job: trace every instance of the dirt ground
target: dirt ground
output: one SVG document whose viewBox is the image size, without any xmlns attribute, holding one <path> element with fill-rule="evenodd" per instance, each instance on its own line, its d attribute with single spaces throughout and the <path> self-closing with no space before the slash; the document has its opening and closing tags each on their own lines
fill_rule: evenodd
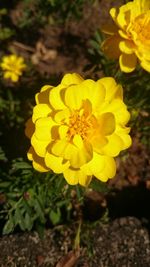
<svg viewBox="0 0 150 267">
<path fill-rule="evenodd" d="M 149 210 L 150 196 L 150 165 L 149 152 L 145 146 L 141 143 L 140 135 L 133 138 L 133 146 L 129 150 L 129 156 L 123 159 L 117 158 L 118 171 L 115 179 L 111 180 L 108 185 L 111 189 L 111 193 L 102 195 L 95 193 L 87 197 L 84 208 L 85 216 L 85 222 L 82 227 L 80 250 L 73 252 L 73 245 L 77 224 L 64 226 L 58 226 L 53 229 L 49 229 L 45 231 L 45 236 L 41 240 L 36 232 L 26 233 L 17 233 L 0 238 L 0 266 L 5 267 L 9 266 L 14 267 L 36 266 L 47 267 L 109 267 L 150 267 L 150 240 L 149 236 L 150 216 Z M 9 45 L 27 59 L 31 58 L 38 72 L 46 77 L 57 75 L 59 77 L 66 72 L 77 72 L 86 75 L 91 73 L 84 73 L 83 68 L 88 62 L 87 50 L 89 47 L 89 41 L 95 32 L 108 18 L 108 11 L 110 6 L 121 4 L 124 1 L 107 1 L 101 0 L 91 9 L 85 7 L 84 14 L 84 18 L 78 22 L 73 21 L 64 26 L 53 26 L 47 25 L 41 29 L 32 45 L 27 37 L 24 43 L 19 39 Z M 103 223 L 99 220 L 104 212 L 108 211 L 109 222 Z M 10 11 L 14 23 L 17 23 L 18 9 Z M 94 218 L 95 222 L 91 222 L 91 218 Z"/>
</svg>

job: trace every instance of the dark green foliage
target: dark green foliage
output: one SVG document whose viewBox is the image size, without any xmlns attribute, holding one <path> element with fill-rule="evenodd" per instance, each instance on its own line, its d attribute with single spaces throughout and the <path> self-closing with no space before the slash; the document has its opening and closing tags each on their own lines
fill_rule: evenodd
<svg viewBox="0 0 150 267">
<path fill-rule="evenodd" d="M 26 28 L 37 25 L 37 26 L 41 26 L 45 24 L 45 23 L 58 24 L 63 23 L 70 18 L 80 19 L 82 17 L 83 7 L 85 3 L 88 4 L 93 4 L 95 0 L 87 0 L 89 1 L 81 0 L 29 0 L 23 0 L 22 3 L 23 5 L 22 16 L 20 17 L 19 24 L 18 24 L 20 28 Z"/>
<path fill-rule="evenodd" d="M 66 213 L 66 218 L 69 219 L 69 215 L 70 211 L 68 208 L 71 203 L 71 198 L 70 193 L 71 187 L 69 188 L 66 183 L 64 178 L 61 176 L 55 175 L 52 173 L 41 174 L 34 171 L 31 165 L 22 159 L 17 159 L 12 161 L 12 164 L 9 170 L 8 174 L 1 172 L 0 181 L 0 195 L 3 200 L 1 207 L 0 216 L 5 216 L 6 222 L 3 229 L 3 234 L 7 234 L 12 232 L 18 225 L 22 231 L 30 230 L 34 227 L 38 229 L 39 225 L 45 227 L 45 224 L 49 222 L 50 225 L 54 225 L 60 223 L 64 218 L 62 212 L 63 207 Z"/>
</svg>

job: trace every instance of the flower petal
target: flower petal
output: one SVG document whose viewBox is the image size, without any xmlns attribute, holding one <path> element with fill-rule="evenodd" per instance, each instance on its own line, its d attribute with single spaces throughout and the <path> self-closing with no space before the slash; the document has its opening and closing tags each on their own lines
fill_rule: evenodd
<svg viewBox="0 0 150 267">
<path fill-rule="evenodd" d="M 73 110 L 77 110 L 81 108 L 83 99 L 84 99 L 82 89 L 83 88 L 79 86 L 81 85 L 72 85 L 66 89 L 65 96 L 65 102 L 66 106 Z"/>
<path fill-rule="evenodd" d="M 123 5 L 119 8 L 119 12 L 117 18 L 117 22 L 120 27 L 120 28 L 125 29 L 126 29 L 126 28 L 129 23 L 131 19 L 132 14 L 134 7 L 134 6 L 133 2 L 129 2 L 127 3 L 124 5 Z"/>
<path fill-rule="evenodd" d="M 120 137 L 123 142 L 123 145 L 122 150 L 129 148 L 131 146 L 132 142 L 130 135 L 129 136 L 130 128 L 128 127 L 121 127 L 121 125 L 117 125 L 116 130 L 116 134 Z"/>
<path fill-rule="evenodd" d="M 46 140 L 50 142 L 52 138 L 51 135 L 51 131 L 52 127 L 56 125 L 56 124 L 52 119 L 51 117 L 47 117 L 45 118 L 41 118 L 36 121 L 35 126 L 35 133 L 34 133 L 37 139 L 42 140 Z"/>
<path fill-rule="evenodd" d="M 54 89 L 51 89 L 49 96 L 49 101 L 53 108 L 57 110 L 65 109 L 67 107 L 64 104 L 63 95 L 65 91 L 65 86 L 62 84 L 58 85 L 59 86 L 52 88 Z"/>
<path fill-rule="evenodd" d="M 101 134 L 105 136 L 109 135 L 113 133 L 115 129 L 115 118 L 113 113 L 108 112 L 103 114 L 99 117 L 98 121 L 99 127 Z"/>
<path fill-rule="evenodd" d="M 48 104 L 49 106 L 49 93 L 50 91 L 53 87 L 49 85 L 46 85 L 42 87 L 40 93 L 37 93 L 35 96 L 35 97 L 36 104 L 40 104 L 44 103 L 42 104 Z"/>
<path fill-rule="evenodd" d="M 135 46 L 133 42 L 128 40 L 123 40 L 125 41 L 121 41 L 119 44 L 119 48 L 123 53 L 128 54 L 133 54 L 135 49 Z"/>
<path fill-rule="evenodd" d="M 25 125 L 25 134 L 28 138 L 32 138 L 31 137 L 33 134 L 35 130 L 35 126 L 32 121 L 32 118 L 28 119 Z"/>
<path fill-rule="evenodd" d="M 65 171 L 63 172 L 65 173 L 63 173 L 66 180 L 68 184 L 73 185 L 75 185 L 79 183 L 80 185 L 84 186 L 88 186 L 88 185 L 90 182 L 92 177 L 90 176 L 85 175 L 85 174 L 82 170 L 78 169 L 80 170 L 74 170 L 73 168 L 69 168 Z"/>
<path fill-rule="evenodd" d="M 106 92 L 105 96 L 105 100 L 106 102 L 111 100 L 113 99 L 115 94 L 117 90 L 117 85 L 115 79 L 111 77 L 103 77 L 105 78 L 101 78 L 99 81 L 104 87 Z"/>
<path fill-rule="evenodd" d="M 125 54 L 121 54 L 119 58 L 119 62 L 121 70 L 124 72 L 128 73 L 133 71 L 136 67 L 137 62 L 137 58 L 135 54 L 129 54 L 131 55 Z"/>
<path fill-rule="evenodd" d="M 111 157 L 115 157 L 118 156 L 118 155 L 123 148 L 124 143 L 123 142 L 121 138 L 116 134 L 115 133 L 113 134 L 112 135 L 107 137 L 108 141 L 106 145 L 102 148 L 102 152 L 103 154 Z"/>
<path fill-rule="evenodd" d="M 102 25 L 101 29 L 102 27 L 102 32 L 104 32 L 106 34 L 113 35 L 117 33 L 118 31 L 118 26 L 117 28 L 116 24 L 112 23 L 110 24 L 106 24 Z"/>
<path fill-rule="evenodd" d="M 121 53 L 119 48 L 119 44 L 121 40 L 122 42 L 122 38 L 118 35 L 116 35 L 116 34 L 108 38 L 103 42 L 101 47 L 104 52 L 108 58 L 113 59 L 118 59 Z"/>
<path fill-rule="evenodd" d="M 103 86 L 99 81 L 95 82 L 89 79 L 87 80 L 86 80 L 79 85 L 77 86 L 71 86 L 66 90 L 65 97 L 65 101 L 66 105 L 72 109 L 76 110 L 81 108 L 82 104 L 86 102 L 83 101 L 88 100 L 90 104 L 90 101 L 94 110 L 95 109 L 103 102 L 105 95 L 105 90 Z"/>
<path fill-rule="evenodd" d="M 116 172 L 116 164 L 114 158 L 110 157 L 104 156 L 105 162 L 105 166 L 101 172 L 99 172 L 95 173 L 95 177 L 104 182 L 105 182 L 109 179 L 113 178 L 115 176 Z"/>
<path fill-rule="evenodd" d="M 88 175 L 95 175 L 95 173 L 98 173 L 102 171 L 105 165 L 105 158 L 104 156 L 99 154 L 95 152 L 93 152 L 93 158 L 91 159 L 92 160 L 82 166 L 81 169 L 82 170 Z"/>
<path fill-rule="evenodd" d="M 92 137 L 91 136 L 90 143 L 92 144 L 93 150 L 94 152 L 101 153 L 102 149 L 107 143 L 108 142 L 107 139 L 107 137 L 106 139 L 103 135 L 102 136 L 100 132 L 99 134 L 95 135 Z"/>
<path fill-rule="evenodd" d="M 150 72 L 150 59 L 149 61 L 147 60 L 143 61 L 141 61 L 141 65 L 146 71 Z"/>
<path fill-rule="evenodd" d="M 35 169 L 40 172 L 46 172 L 50 170 L 46 167 L 46 166 L 44 162 L 44 159 L 38 156 L 35 152 L 33 148 L 34 147 L 30 147 L 30 148 L 27 154 L 29 160 L 32 160 L 32 162 L 34 169 Z"/>
<path fill-rule="evenodd" d="M 114 99 L 108 106 L 108 104 L 104 106 L 102 110 L 100 111 L 104 113 L 108 112 L 113 113 L 115 117 L 116 123 L 117 124 L 125 125 L 129 120 L 130 118 L 130 114 L 127 110 L 127 108 L 123 101 L 120 99 Z"/>
<path fill-rule="evenodd" d="M 138 14 L 137 15 L 145 12 L 149 10 L 150 10 L 150 1 L 148 0 L 139 0 L 141 1 L 137 0 L 134 0 L 134 3 L 138 9 Z"/>
<path fill-rule="evenodd" d="M 56 112 L 55 116 L 54 114 L 54 119 L 57 123 L 61 123 L 65 121 L 66 122 L 70 121 L 69 120 L 70 112 L 68 108 L 67 108 L 65 109 L 64 109 L 60 111 Z"/>
<path fill-rule="evenodd" d="M 35 122 L 37 119 L 46 117 L 50 114 L 51 110 L 49 105 L 45 104 L 40 104 L 36 105 L 33 109 L 33 112 L 32 119 L 34 123 L 35 123 Z"/>
<path fill-rule="evenodd" d="M 63 164 L 63 159 L 62 157 L 58 157 L 53 155 L 49 153 L 49 150 L 46 154 L 45 159 L 45 163 L 47 167 L 51 169 L 56 173 L 62 173 L 67 169 L 68 169 L 70 165 L 69 161 L 67 161 L 64 163 Z"/>
<path fill-rule="evenodd" d="M 72 85 L 76 84 L 75 85 L 79 84 L 84 80 L 79 74 L 75 73 L 69 74 L 71 73 L 64 75 L 63 80 L 62 78 L 61 85 L 62 83 L 65 87 L 68 86 Z"/>
<path fill-rule="evenodd" d="M 46 153 L 46 149 L 49 143 L 49 140 L 41 140 L 37 139 L 36 135 L 35 137 L 35 132 L 32 136 L 31 141 L 31 143 L 36 153 L 39 157 L 44 157 Z"/>
</svg>

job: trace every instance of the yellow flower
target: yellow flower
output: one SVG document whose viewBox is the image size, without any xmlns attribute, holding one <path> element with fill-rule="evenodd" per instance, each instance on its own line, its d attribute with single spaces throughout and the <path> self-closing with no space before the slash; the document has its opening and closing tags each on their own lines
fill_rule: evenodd
<svg viewBox="0 0 150 267">
<path fill-rule="evenodd" d="M 120 69 L 124 72 L 132 72 L 135 68 L 138 60 L 143 68 L 150 73 L 150 0 L 136 0 L 129 2 L 119 8 L 113 8 L 110 10 L 110 14 L 116 24 L 106 27 L 108 28 L 103 31 L 111 36 L 107 39 L 106 39 L 102 45 L 102 49 L 107 56 L 114 59 L 119 58 Z"/>
<path fill-rule="evenodd" d="M 0 65 L 4 73 L 4 78 L 6 79 L 10 78 L 12 81 L 13 82 L 17 82 L 19 80 L 19 76 L 21 76 L 23 71 L 26 67 L 26 63 L 25 65 L 24 60 L 22 57 L 15 56 L 17 55 L 12 54 L 12 55 L 2 57 L 2 63 L 1 61 Z"/>
<path fill-rule="evenodd" d="M 59 85 L 55 87 L 47 85 L 41 89 L 40 93 L 36 94 L 36 105 L 33 110 L 32 118 L 27 121 L 26 128 L 26 134 L 31 140 L 31 146 L 28 152 L 28 159 L 32 161 L 35 169 L 39 171 L 44 172 L 51 170 L 56 173 L 62 173 L 69 184 L 73 185 L 78 183 L 84 186 L 89 184 L 93 175 L 100 180 L 105 182 L 110 178 L 114 177 L 116 170 L 116 166 L 114 158 L 123 150 L 127 148 L 131 145 L 131 139 L 129 135 L 130 129 L 125 126 L 131 116 L 123 102 L 122 89 L 121 85 L 117 85 L 114 79 L 110 77 L 100 79 L 96 82 L 90 79 L 85 80 L 77 74 L 66 74 Z"/>
</svg>

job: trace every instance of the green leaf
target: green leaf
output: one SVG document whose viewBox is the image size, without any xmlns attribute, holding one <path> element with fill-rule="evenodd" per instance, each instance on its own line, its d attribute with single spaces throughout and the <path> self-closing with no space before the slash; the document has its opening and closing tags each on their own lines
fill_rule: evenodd
<svg viewBox="0 0 150 267">
<path fill-rule="evenodd" d="M 99 179 L 92 179 L 92 181 L 89 187 L 98 192 L 105 193 L 107 193 L 109 190 L 107 184 L 98 180 Z"/>
<path fill-rule="evenodd" d="M 8 234 L 12 232 L 14 229 L 14 221 L 12 216 L 11 214 L 8 220 L 5 224 L 3 228 L 2 234 L 3 233 L 4 234 Z"/>
<path fill-rule="evenodd" d="M 58 208 L 56 213 L 54 210 L 51 210 L 49 215 L 51 222 L 52 220 L 53 225 L 55 225 L 60 222 L 61 217 L 61 213 L 59 208 Z"/>
<path fill-rule="evenodd" d="M 26 228 L 25 225 L 24 218 L 19 207 L 17 207 L 15 211 L 14 217 L 15 225 L 19 224 L 19 225 L 22 231 L 23 229 L 23 232 Z"/>
<path fill-rule="evenodd" d="M 38 221 L 36 221 L 35 226 L 36 230 L 38 233 L 41 239 L 43 239 L 44 238 L 45 226 L 46 225 L 42 224 Z"/>
<path fill-rule="evenodd" d="M 8 186 L 12 183 L 7 181 L 5 182 L 1 182 L 0 185 L 0 190 L 1 188 L 5 188 L 10 187 Z"/>
<path fill-rule="evenodd" d="M 25 227 L 29 232 L 32 228 L 33 226 L 33 221 L 31 216 L 26 212 L 25 215 L 24 219 Z"/>
<path fill-rule="evenodd" d="M 42 210 L 39 202 L 37 199 L 35 199 L 34 204 L 34 208 L 37 214 L 40 219 L 41 223 L 45 223 L 44 210 Z"/>
</svg>

